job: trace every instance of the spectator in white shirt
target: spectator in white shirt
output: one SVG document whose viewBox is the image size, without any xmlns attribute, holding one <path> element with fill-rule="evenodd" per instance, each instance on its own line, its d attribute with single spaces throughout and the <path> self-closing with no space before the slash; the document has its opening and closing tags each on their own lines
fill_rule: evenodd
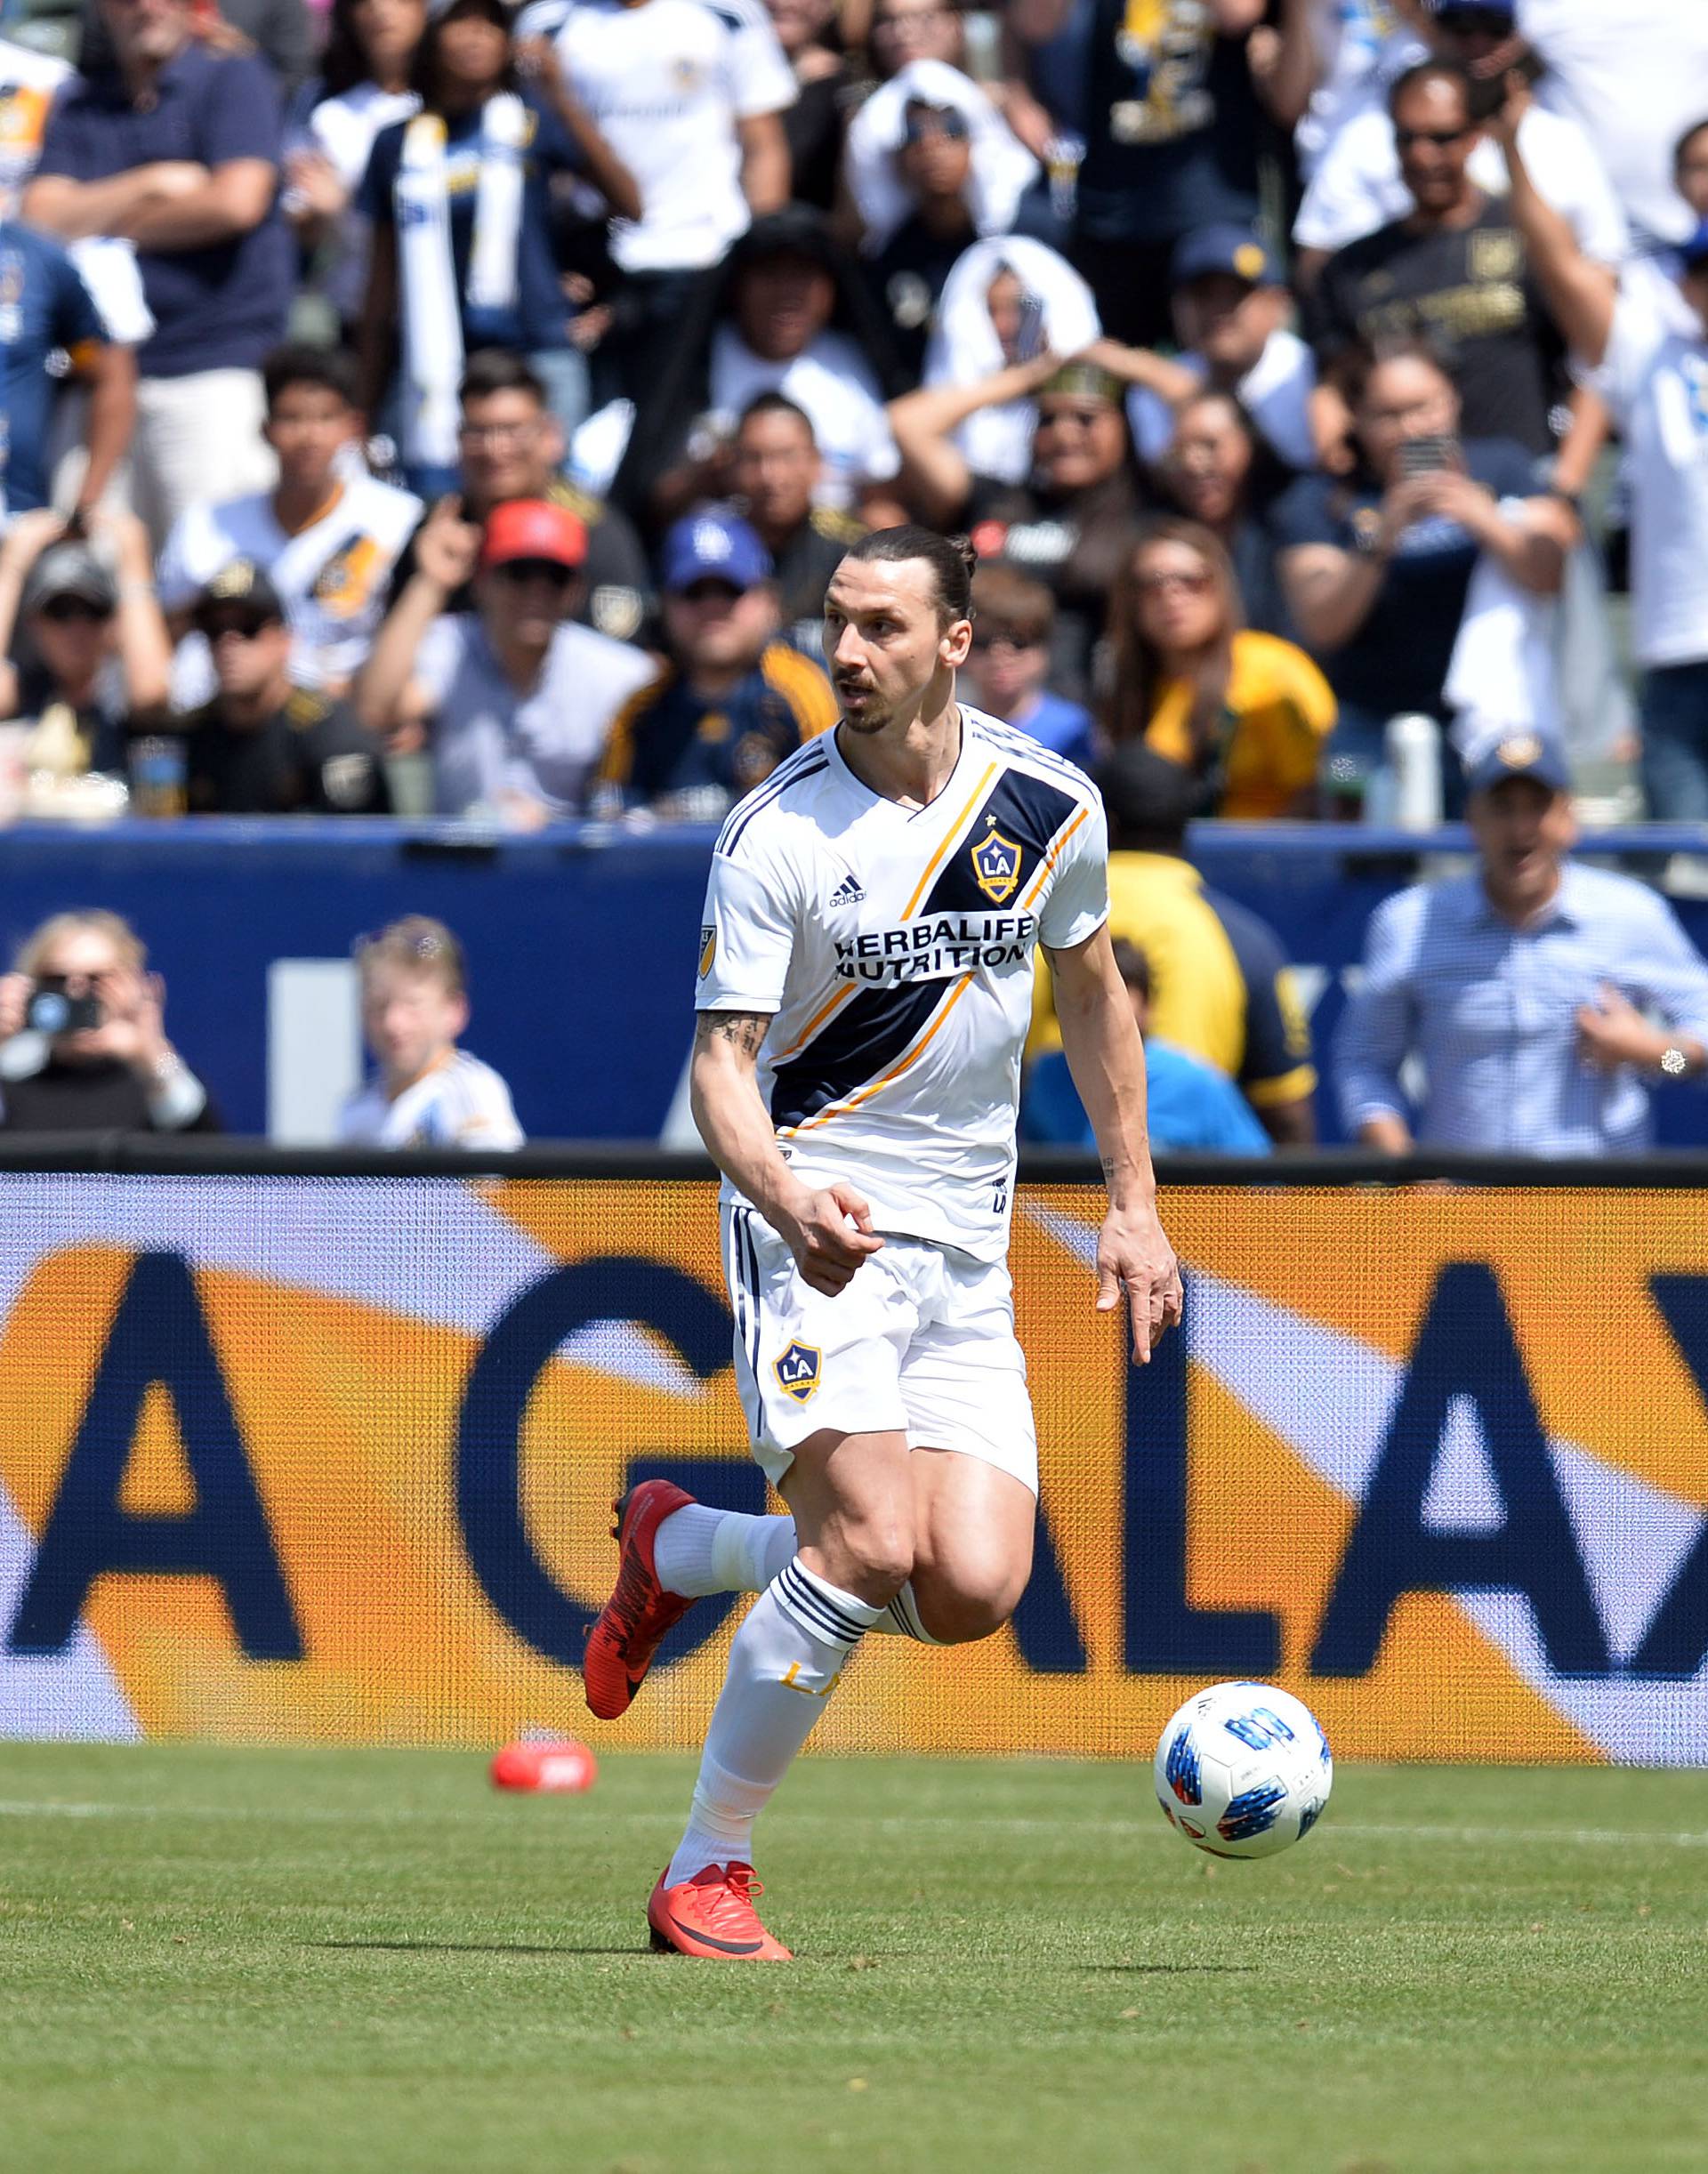
<svg viewBox="0 0 1708 2174">
<path fill-rule="evenodd" d="M 355 365 L 346 352 L 286 345 L 262 363 L 267 415 L 262 435 L 278 461 L 278 481 L 271 491 L 194 503 L 176 520 L 161 553 L 157 572 L 159 598 L 182 640 L 174 668 L 174 699 L 180 708 L 195 708 L 212 694 L 213 676 L 205 643 L 188 629 L 190 606 L 203 585 L 229 563 L 241 559 L 264 570 L 285 604 L 293 636 L 293 682 L 335 696 L 342 692 L 364 660 L 380 620 L 393 566 L 422 513 L 420 500 L 371 476 L 359 463 L 363 417 L 356 405 Z"/>
<path fill-rule="evenodd" d="M 1316 173 L 1293 226 L 1301 285 L 1309 288 L 1326 255 L 1410 213 L 1413 202 L 1401 173 L 1391 117 L 1383 105 L 1358 114 L 1343 127 Z M 1624 215 L 1599 156 L 1599 144 L 1577 121 L 1533 103 L 1525 117 L 1525 157 L 1538 189 L 1568 221 L 1583 251 L 1603 263 L 1618 263 L 1627 253 L 1629 238 Z M 1473 79 L 1472 121 L 1480 124 L 1499 101 L 1499 85 L 1486 72 L 1492 55 L 1537 65 L 1514 34 L 1514 0 L 1430 0 L 1429 41 L 1436 57 L 1465 68 Z M 1499 196 L 1505 182 L 1497 145 L 1486 136 L 1470 152 L 1468 176 L 1486 195 Z"/>
<path fill-rule="evenodd" d="M 461 946 L 443 922 L 412 914 L 391 924 L 357 947 L 364 1034 L 379 1069 L 368 1084 L 347 1103 L 341 1115 L 340 1136 L 347 1143 L 392 1148 L 472 1148 L 512 1151 L 525 1144 L 508 1088 L 495 1069 L 456 1046 L 470 1019 L 465 963 Z"/>
<path fill-rule="evenodd" d="M 760 0 L 576 0 L 556 33 L 560 67 L 600 132 L 637 181 L 642 204 L 639 219 L 617 221 L 611 234 L 611 257 L 624 277 L 595 366 L 596 398 L 636 397 L 672 339 L 694 276 L 718 262 L 754 217 L 781 208 L 790 196 L 790 160 L 782 116 L 796 101 L 796 83 Z M 546 14 L 529 9 L 520 25 L 524 34 L 545 27 Z"/>
<path fill-rule="evenodd" d="M 410 85 L 411 68 L 428 19 L 427 0 L 333 0 L 327 45 L 319 82 L 303 94 L 315 99 L 301 131 L 287 134 L 284 209 L 304 245 L 320 248 L 313 281 L 336 310 L 348 339 L 353 336 L 365 292 L 371 235 L 368 221 L 353 202 L 375 138 L 386 126 L 412 117 L 420 109 L 420 95 Z"/>
<path fill-rule="evenodd" d="M 1645 238 L 1677 242 L 1689 231 L 1692 221 L 1674 194 L 1668 157 L 1681 131 L 1703 114 L 1708 75 L 1708 8 L 1698 0 L 1519 0 L 1518 28 L 1547 68 L 1536 92 L 1543 103 L 1573 120 L 1592 143 L 1631 222 Z M 1497 79 L 1505 54 L 1496 53 L 1490 62 Z M 1523 155 L 1530 164 L 1533 148 L 1527 135 Z M 1597 254 L 1580 232 L 1579 242 L 1591 255 Z"/>
<path fill-rule="evenodd" d="M 1534 272 L 1575 357 L 1595 373 L 1594 382 L 1626 437 L 1631 507 L 1631 588 L 1636 657 L 1646 674 L 1641 703 L 1644 784 L 1651 817 L 1671 820 L 1708 820 L 1708 219 L 1704 219 L 1680 249 L 1679 306 L 1664 307 L 1651 280 L 1616 286 L 1604 269 L 1589 261 L 1556 211 L 1541 198 L 1519 146 L 1525 93 L 1516 87 L 1497 125 L 1510 168 L 1511 215 L 1525 239 Z"/>
<path fill-rule="evenodd" d="M 830 239 L 822 216 L 802 205 L 756 221 L 675 331 L 675 355 L 635 423 L 612 495 L 665 524 L 710 496 L 739 415 L 762 392 L 781 391 L 809 416 L 822 460 L 817 502 L 837 511 L 858 511 L 874 526 L 885 525 L 899 463 L 883 401 L 900 389 L 882 313 L 851 262 Z"/>
<path fill-rule="evenodd" d="M 383 628 L 356 691 L 357 713 L 370 729 L 391 733 L 398 748 L 431 745 L 436 810 L 449 817 L 471 815 L 526 830 L 578 812 L 613 720 L 630 696 L 656 676 L 645 653 L 572 621 L 587 549 L 585 527 L 568 509 L 541 498 L 496 505 L 482 528 L 462 519 L 456 500 L 440 502 L 415 535 L 415 570 Z M 450 601 L 472 579 L 475 610 L 455 612 Z"/>
</svg>

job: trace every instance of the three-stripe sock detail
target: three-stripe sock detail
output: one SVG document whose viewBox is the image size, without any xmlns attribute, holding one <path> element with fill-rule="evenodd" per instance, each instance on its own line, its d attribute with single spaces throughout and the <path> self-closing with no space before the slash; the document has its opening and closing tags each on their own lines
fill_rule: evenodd
<svg viewBox="0 0 1708 2174">
<path fill-rule="evenodd" d="M 781 1610 L 810 1637 L 841 1647 L 850 1654 L 866 1632 L 881 1620 L 886 1611 L 864 1602 L 810 1571 L 797 1556 L 784 1567 L 770 1589 Z"/>
</svg>

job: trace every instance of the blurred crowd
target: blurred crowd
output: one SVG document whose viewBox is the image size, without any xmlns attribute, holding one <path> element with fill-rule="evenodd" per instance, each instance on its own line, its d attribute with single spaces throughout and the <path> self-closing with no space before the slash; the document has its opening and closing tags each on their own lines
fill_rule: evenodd
<svg viewBox="0 0 1708 2174">
<path fill-rule="evenodd" d="M 911 519 L 970 534 L 979 556 L 969 698 L 1095 772 L 1111 805 L 1123 975 L 1193 1145 L 1259 1149 L 1309 1139 L 1316 1072 L 1271 938 L 1199 886 L 1181 845 L 1190 819 L 1358 821 L 1411 828 L 1531 802 L 1543 844 L 1485 846 L 1487 870 L 1548 852 L 1550 809 L 1708 818 L 1708 4 L 1696 0 L 8 0 L 0 24 L 0 816 L 430 815 L 504 830 L 583 817 L 632 826 L 713 818 L 835 716 L 819 608 L 838 556 L 865 528 Z M 117 1094 L 153 1125 L 214 1121 L 169 1061 L 134 937 L 82 927 L 125 990 Z M 1390 1081 L 1427 1035 L 1415 994 L 1341 1064 L 1346 1129 L 1390 1147 L 1419 1113 Z M 362 970 L 431 984 L 442 1055 L 465 999 L 454 937 L 423 925 Z M 1027 1122 L 1037 1139 L 1072 1139 L 1082 1123 L 1042 1006 Z M 1683 1057 L 1589 1002 L 1567 1038 L 1610 1072 Z M 0 1024 L 15 1043 L 31 991 L 82 985 L 31 954 Z M 1438 978 L 1384 922 L 1369 962 Z M 515 1126 L 506 1098 L 459 1071 L 480 1125 Z M 87 1072 L 90 1025 L 40 1040 Z"/>
<path fill-rule="evenodd" d="M 818 617 L 826 575 L 861 527 L 910 518 L 971 533 L 981 560 L 971 698 L 1087 764 L 1139 741 L 1189 775 L 1197 815 L 1426 823 L 1462 809 L 1468 767 L 1504 735 L 1535 733 L 1618 813 L 1708 816 L 1708 8 L 1692 0 L 1012 0 L 991 12 L 905 0 L 12 0 L 0 25 L 0 332 L 6 353 L 0 466 L 0 814 L 407 813 L 527 827 L 579 814 L 644 823 L 713 817 L 834 716 Z"/>
</svg>

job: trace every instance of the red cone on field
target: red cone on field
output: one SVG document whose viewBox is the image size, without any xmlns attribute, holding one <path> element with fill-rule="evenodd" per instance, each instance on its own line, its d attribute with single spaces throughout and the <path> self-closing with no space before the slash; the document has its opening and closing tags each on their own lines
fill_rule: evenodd
<svg viewBox="0 0 1708 2174">
<path fill-rule="evenodd" d="M 594 1784 L 598 1767 L 593 1754 L 584 1744 L 574 1739 L 545 1741 L 528 1739 L 509 1743 L 495 1755 L 489 1771 L 494 1786 L 517 1791 L 570 1793 L 583 1793 Z"/>
</svg>

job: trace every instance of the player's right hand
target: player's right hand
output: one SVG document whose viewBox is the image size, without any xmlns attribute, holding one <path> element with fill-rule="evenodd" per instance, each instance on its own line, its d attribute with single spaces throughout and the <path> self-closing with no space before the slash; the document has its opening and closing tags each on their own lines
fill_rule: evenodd
<svg viewBox="0 0 1708 2174">
<path fill-rule="evenodd" d="M 884 1240 L 874 1233 L 869 1205 L 849 1184 L 840 1182 L 809 1195 L 802 1207 L 780 1228 L 808 1286 L 828 1296 L 841 1293 L 866 1258 L 882 1249 Z"/>
</svg>

